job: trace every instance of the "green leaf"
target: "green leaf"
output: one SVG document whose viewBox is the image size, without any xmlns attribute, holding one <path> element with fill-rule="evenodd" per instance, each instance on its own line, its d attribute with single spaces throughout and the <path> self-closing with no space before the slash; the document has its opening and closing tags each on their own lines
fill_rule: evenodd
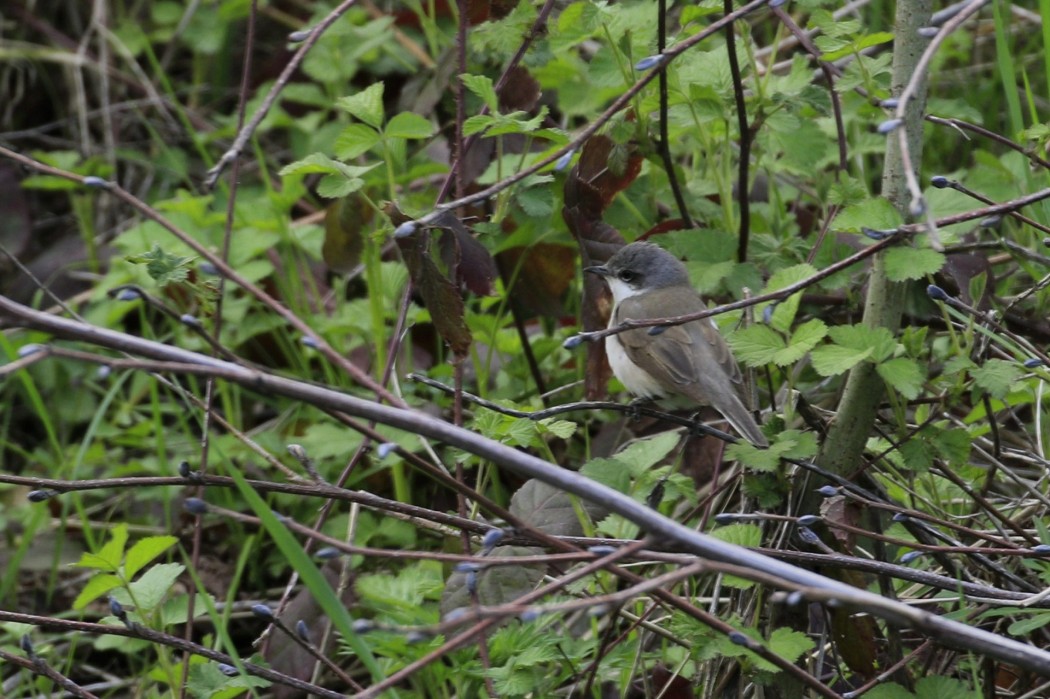
<svg viewBox="0 0 1050 699">
<path fill-rule="evenodd" d="M 760 545 L 762 535 L 760 526 L 753 524 L 738 523 L 716 528 L 708 534 L 714 538 L 729 543 L 745 547 L 756 547 Z M 753 581 L 730 575 L 724 575 L 721 582 L 726 586 L 738 589 L 749 589 L 755 585 Z"/>
<path fill-rule="evenodd" d="M 813 350 L 811 356 L 814 368 L 821 376 L 833 376 L 845 373 L 859 363 L 867 359 L 872 355 L 873 349 L 869 348 L 861 350 L 837 345 L 826 345 Z"/>
<path fill-rule="evenodd" d="M 904 357 L 900 357 L 885 361 L 877 365 L 876 369 L 880 376 L 893 388 L 908 400 L 914 400 L 919 396 L 925 379 L 922 369 L 917 362 L 912 359 Z"/>
<path fill-rule="evenodd" d="M 549 433 L 561 439 L 567 439 L 574 435 L 578 426 L 574 422 L 552 418 L 547 418 L 535 422 L 540 434 L 544 434 Z"/>
<path fill-rule="evenodd" d="M 384 130 L 385 136 L 409 139 L 427 139 L 434 133 L 434 128 L 431 122 L 422 116 L 411 112 L 401 112 L 392 117 Z"/>
<path fill-rule="evenodd" d="M 926 472 L 933 466 L 935 453 L 934 446 L 925 438 L 920 436 L 907 441 L 900 445 L 900 453 L 903 464 L 906 468 L 914 472 Z"/>
<path fill-rule="evenodd" d="M 159 244 L 155 244 L 150 252 L 125 258 L 130 262 L 137 264 L 145 264 L 148 275 L 161 286 L 165 286 L 169 284 L 182 282 L 187 279 L 191 263 L 195 258 L 191 256 L 181 256 L 169 254 L 161 248 Z"/>
<path fill-rule="evenodd" d="M 933 440 L 933 445 L 939 455 L 948 462 L 950 466 L 957 467 L 968 464 L 973 442 L 972 436 L 963 428 L 938 431 Z"/>
<path fill-rule="evenodd" d="M 124 590 L 115 591 L 114 596 L 118 601 L 135 606 L 138 613 L 144 616 L 151 613 L 163 600 L 185 568 L 182 564 L 174 563 L 165 563 L 152 566 L 137 580 L 133 582 L 128 586 L 130 594 L 124 599 Z"/>
<path fill-rule="evenodd" d="M 983 365 L 972 370 L 971 373 L 977 386 L 987 392 L 991 397 L 1002 400 L 1007 396 L 1012 385 L 1022 378 L 1023 371 L 1016 363 L 998 359 L 987 360 Z"/>
<path fill-rule="evenodd" d="M 142 539 L 133 545 L 126 554 L 124 565 L 124 574 L 128 580 L 132 580 L 139 571 L 151 561 L 176 544 L 179 540 L 173 536 L 155 536 Z"/>
<path fill-rule="evenodd" d="M 106 572 L 117 573 L 124 555 L 124 550 L 128 537 L 128 529 L 126 524 L 121 523 L 111 530 L 111 539 L 96 553 L 85 553 L 75 565 L 81 567 L 91 568 Z"/>
<path fill-rule="evenodd" d="M 346 111 L 363 122 L 378 130 L 382 127 L 384 116 L 383 99 L 384 83 L 378 82 L 355 94 L 341 98 L 336 101 L 336 106 Z"/>
<path fill-rule="evenodd" d="M 652 467 L 666 457 L 678 444 L 680 440 L 679 432 L 673 430 L 657 434 L 649 438 L 636 440 L 614 455 L 615 460 L 628 467 L 633 474 L 637 475 Z"/>
<path fill-rule="evenodd" d="M 333 199 L 343 198 L 359 190 L 364 184 L 364 180 L 356 177 L 347 177 L 341 174 L 331 174 L 321 178 L 317 186 L 317 194 L 322 197 Z"/>
<path fill-rule="evenodd" d="M 474 75 L 464 73 L 459 76 L 465 87 L 482 100 L 485 105 L 493 115 L 497 114 L 499 110 L 499 103 L 497 95 L 495 91 L 493 81 L 489 77 L 482 75 Z"/>
<path fill-rule="evenodd" d="M 779 366 L 784 366 L 794 363 L 811 350 L 827 335 L 828 329 L 825 323 L 819 319 L 811 319 L 797 328 L 792 335 L 787 348 L 776 354 L 773 361 Z"/>
<path fill-rule="evenodd" d="M 866 200 L 848 207 L 841 211 L 834 220 L 833 225 L 834 229 L 841 231 L 860 232 L 863 227 L 879 230 L 895 229 L 901 225 L 902 221 L 900 214 L 887 199 L 879 197 Z"/>
<path fill-rule="evenodd" d="M 886 276 L 892 281 L 898 282 L 916 279 L 920 279 L 937 272 L 943 267 L 945 260 L 943 253 L 927 248 L 892 248 L 885 253 Z"/>
<path fill-rule="evenodd" d="M 123 583 L 122 579 L 116 575 L 108 574 L 99 574 L 93 576 L 78 595 L 73 603 L 74 610 L 83 610 L 89 603 L 116 588 L 120 587 Z"/>
<path fill-rule="evenodd" d="M 890 331 L 882 327 L 872 328 L 862 325 L 842 325 L 829 328 L 829 335 L 836 344 L 855 349 L 872 349 L 874 361 L 882 361 L 891 357 L 897 350 L 898 344 Z"/>
<path fill-rule="evenodd" d="M 349 160 L 357 157 L 367 152 L 380 141 L 381 135 L 373 128 L 363 123 L 355 123 L 346 127 L 337 138 L 334 145 L 334 154 L 341 160 Z"/>
<path fill-rule="evenodd" d="M 631 483 L 631 474 L 624 464 L 616 459 L 602 458 L 595 458 L 585 463 L 580 470 L 581 474 L 597 482 L 607 486 L 622 493 L 629 493 Z"/>
<path fill-rule="evenodd" d="M 728 334 L 727 341 L 737 359 L 748 366 L 755 367 L 760 367 L 773 362 L 780 352 L 787 348 L 784 339 L 769 326 L 763 324 L 746 327 Z"/>
<path fill-rule="evenodd" d="M 768 642 L 768 646 L 771 651 L 791 663 L 796 662 L 802 655 L 815 647 L 814 641 L 804 633 L 785 627 L 781 627 L 773 631 Z"/>
<path fill-rule="evenodd" d="M 782 269 L 773 274 L 766 286 L 766 293 L 779 290 L 804 280 L 814 275 L 816 271 L 810 264 L 800 264 Z M 771 326 L 782 333 L 787 333 L 793 325 L 802 296 L 802 292 L 800 291 L 775 305 L 770 322 Z"/>
</svg>

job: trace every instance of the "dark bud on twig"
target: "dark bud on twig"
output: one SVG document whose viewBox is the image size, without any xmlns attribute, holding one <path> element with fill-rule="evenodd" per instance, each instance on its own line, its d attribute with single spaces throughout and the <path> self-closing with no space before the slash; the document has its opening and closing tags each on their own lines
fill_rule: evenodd
<svg viewBox="0 0 1050 699">
<path fill-rule="evenodd" d="M 735 513 L 722 513 L 715 515 L 714 520 L 716 524 L 723 525 L 727 525 L 736 522 L 738 519 L 738 515 Z"/>
<path fill-rule="evenodd" d="M 478 564 L 471 562 L 459 562 L 453 568 L 454 572 L 465 573 L 477 572 L 481 568 Z"/>
<path fill-rule="evenodd" d="M 30 660 L 35 660 L 37 658 L 32 640 L 29 634 L 24 634 L 20 639 L 20 648 Z"/>
<path fill-rule="evenodd" d="M 304 346 L 314 349 L 319 348 L 320 344 L 315 337 L 311 336 L 304 336 L 301 341 Z"/>
<path fill-rule="evenodd" d="M 948 301 L 952 299 L 941 287 L 932 284 L 927 287 L 927 295 L 932 299 L 936 301 Z"/>
<path fill-rule="evenodd" d="M 457 623 L 466 619 L 470 612 L 469 608 L 459 607 L 449 611 L 449 612 L 442 617 L 442 621 L 446 623 Z"/>
<path fill-rule="evenodd" d="M 596 556 L 606 556 L 616 552 L 617 548 L 609 545 L 596 545 L 588 547 L 587 551 Z"/>
<path fill-rule="evenodd" d="M 363 619 L 360 619 L 353 621 L 351 627 L 354 633 L 361 634 L 367 633 L 375 629 L 375 624 L 371 620 Z"/>
<path fill-rule="evenodd" d="M 321 560 L 329 560 L 337 558 L 342 555 L 340 551 L 333 547 L 323 547 L 316 552 L 316 557 Z"/>
<path fill-rule="evenodd" d="M 1030 369 L 1039 367 L 1044 365 L 1046 363 L 1040 358 L 1030 358 L 1024 361 L 1023 366 Z"/>
<path fill-rule="evenodd" d="M 112 367 L 107 364 L 101 364 L 97 369 L 95 374 L 97 379 L 101 381 L 108 379 L 112 372 Z"/>
<path fill-rule="evenodd" d="M 785 601 L 787 605 L 792 606 L 797 606 L 801 604 L 804 600 L 804 594 L 800 591 L 796 590 L 788 594 Z"/>
<path fill-rule="evenodd" d="M 806 515 L 798 518 L 797 522 L 799 526 L 810 527 L 817 523 L 821 521 L 821 517 L 816 515 Z"/>
<path fill-rule="evenodd" d="M 956 183 L 944 176 L 940 175 L 937 175 L 930 178 L 930 183 L 933 187 L 941 189 L 946 188 L 953 187 Z"/>
<path fill-rule="evenodd" d="M 269 606 L 265 604 L 260 603 L 252 606 L 250 611 L 256 616 L 267 621 L 272 621 L 274 617 L 273 613 Z"/>
<path fill-rule="evenodd" d="M 750 638 L 741 632 L 737 631 L 733 631 L 728 634 L 728 639 L 734 644 L 742 646 L 746 648 L 751 648 L 752 642 Z"/>
<path fill-rule="evenodd" d="M 57 491 L 53 490 L 34 490 L 29 493 L 27 497 L 32 502 L 36 503 L 43 502 L 55 496 L 61 494 Z"/>
<path fill-rule="evenodd" d="M 18 349 L 17 354 L 19 358 L 24 358 L 39 352 L 45 351 L 47 349 L 46 345 L 34 343 L 23 345 Z"/>
<path fill-rule="evenodd" d="M 901 555 L 899 558 L 899 562 L 903 564 L 909 563 L 923 556 L 925 552 L 921 551 L 911 551 Z"/>
<path fill-rule="evenodd" d="M 534 621 L 541 616 L 541 612 L 536 609 L 526 609 L 519 615 L 520 621 L 527 623 Z"/>
<path fill-rule="evenodd" d="M 577 334 L 566 339 L 563 343 L 563 348 L 569 350 L 575 349 L 581 345 L 584 341 L 583 335 Z"/>
<path fill-rule="evenodd" d="M 648 329 L 648 335 L 653 336 L 658 336 L 664 333 L 668 328 L 668 326 L 653 326 Z"/>
<path fill-rule="evenodd" d="M 202 499 L 194 497 L 190 497 L 185 500 L 183 504 L 184 509 L 191 514 L 196 515 L 204 515 L 208 510 L 207 503 Z"/>
<path fill-rule="evenodd" d="M 905 522 L 910 522 L 912 518 L 908 515 L 903 513 L 897 513 L 892 516 L 892 521 L 904 523 Z"/>
<path fill-rule="evenodd" d="M 885 135 L 891 133 L 897 129 L 903 122 L 903 119 L 898 118 L 882 121 L 877 127 L 877 133 Z"/>
<path fill-rule="evenodd" d="M 651 55 L 638 61 L 634 66 L 635 71 L 644 72 L 659 66 L 666 57 L 662 54 Z"/>
<path fill-rule="evenodd" d="M 799 527 L 798 532 L 800 537 L 805 543 L 813 545 L 819 543 L 819 538 L 812 530 L 807 527 Z"/>
<path fill-rule="evenodd" d="M 213 263 L 206 261 L 202 261 L 198 266 L 199 271 L 203 274 L 210 276 L 220 276 L 220 271 Z"/>
<path fill-rule="evenodd" d="M 223 663 L 218 663 L 217 666 L 220 672 L 225 675 L 230 677 L 237 676 L 239 672 L 236 667 Z"/>
<path fill-rule="evenodd" d="M 880 106 L 886 109 L 895 109 L 900 105 L 899 99 L 893 98 L 888 98 L 879 102 Z"/>
<path fill-rule="evenodd" d="M 376 454 L 379 460 L 381 461 L 385 459 L 398 448 L 398 444 L 391 442 L 385 442 L 380 444 L 376 448 Z"/>
<path fill-rule="evenodd" d="M 1050 556 L 1050 545 L 1046 544 L 1041 544 L 1035 546 L 1031 548 L 1032 553 L 1041 556 Z"/>
<path fill-rule="evenodd" d="M 482 537 L 482 547 L 485 551 L 489 551 L 499 544 L 505 536 L 504 530 L 500 529 L 491 529 Z"/>
<path fill-rule="evenodd" d="M 395 228 L 392 236 L 396 239 L 402 239 L 413 236 L 419 227 L 416 221 L 406 221 Z"/>
<path fill-rule="evenodd" d="M 296 633 L 303 641 L 309 644 L 312 644 L 309 628 L 304 620 L 300 619 L 296 624 Z"/>
<path fill-rule="evenodd" d="M 994 215 L 995 216 L 990 216 L 980 220 L 977 227 L 986 229 L 998 227 L 1002 222 L 1002 216 Z"/>
<path fill-rule="evenodd" d="M 115 297 L 118 301 L 128 302 L 136 300 L 141 297 L 141 293 L 137 290 L 133 288 L 122 288 L 117 293 Z"/>
<path fill-rule="evenodd" d="M 932 38 L 936 36 L 939 31 L 939 27 L 923 27 L 917 30 L 918 36 L 925 38 Z"/>
<path fill-rule="evenodd" d="M 94 176 L 87 176 L 83 178 L 82 183 L 84 186 L 102 189 L 108 189 L 113 185 L 110 182 L 100 177 Z"/>
<path fill-rule="evenodd" d="M 897 230 L 881 230 L 865 227 L 861 227 L 861 232 L 866 236 L 877 241 L 883 240 L 895 234 Z"/>
<path fill-rule="evenodd" d="M 288 35 L 288 41 L 291 43 L 299 43 L 304 41 L 309 38 L 313 30 L 311 29 L 306 29 L 293 32 Z"/>
<path fill-rule="evenodd" d="M 202 324 L 200 320 L 195 316 L 187 313 L 180 315 L 180 322 L 181 322 L 188 327 L 197 329 L 202 328 Z"/>
<path fill-rule="evenodd" d="M 832 497 L 840 494 L 841 489 L 837 487 L 829 485 L 825 485 L 815 491 L 826 497 Z"/>
<path fill-rule="evenodd" d="M 555 171 L 561 171 L 567 168 L 571 162 L 576 150 L 570 150 L 559 158 L 556 162 L 554 166 Z"/>
</svg>

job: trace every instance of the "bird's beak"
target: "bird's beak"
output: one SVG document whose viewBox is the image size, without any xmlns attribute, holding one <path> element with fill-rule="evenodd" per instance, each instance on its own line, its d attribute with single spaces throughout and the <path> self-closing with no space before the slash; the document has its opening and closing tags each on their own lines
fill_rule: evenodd
<svg viewBox="0 0 1050 699">
<path fill-rule="evenodd" d="M 605 265 L 601 265 L 599 266 L 592 266 L 584 268 L 584 273 L 593 273 L 603 277 L 608 277 L 611 273 Z"/>
</svg>

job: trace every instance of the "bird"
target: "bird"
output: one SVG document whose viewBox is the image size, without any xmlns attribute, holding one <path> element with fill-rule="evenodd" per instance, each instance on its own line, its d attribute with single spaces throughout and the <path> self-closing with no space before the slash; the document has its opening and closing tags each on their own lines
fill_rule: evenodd
<svg viewBox="0 0 1050 699">
<path fill-rule="evenodd" d="M 658 399 L 682 396 L 694 404 L 712 406 L 745 438 L 757 447 L 768 447 L 768 442 L 746 405 L 742 375 L 728 345 L 711 319 L 699 319 L 679 325 L 655 328 L 638 328 L 607 336 L 605 348 L 614 374 L 630 393 L 642 399 Z M 608 327 L 612 328 L 627 320 L 645 320 L 683 315 L 706 310 L 706 304 L 691 284 L 685 264 L 662 247 L 650 242 L 635 242 L 618 249 L 604 265 L 586 267 L 584 271 L 603 277 L 611 292 L 614 301 Z"/>
</svg>

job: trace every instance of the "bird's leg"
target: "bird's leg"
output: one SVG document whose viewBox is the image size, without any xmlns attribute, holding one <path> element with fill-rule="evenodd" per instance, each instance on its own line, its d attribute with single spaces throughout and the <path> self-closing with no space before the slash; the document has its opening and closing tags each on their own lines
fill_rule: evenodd
<svg viewBox="0 0 1050 699">
<path fill-rule="evenodd" d="M 629 409 L 628 414 L 633 422 L 637 422 L 641 420 L 642 416 L 640 409 L 645 406 L 650 405 L 653 403 L 652 399 L 645 397 L 636 397 L 629 402 L 628 407 Z"/>
</svg>

